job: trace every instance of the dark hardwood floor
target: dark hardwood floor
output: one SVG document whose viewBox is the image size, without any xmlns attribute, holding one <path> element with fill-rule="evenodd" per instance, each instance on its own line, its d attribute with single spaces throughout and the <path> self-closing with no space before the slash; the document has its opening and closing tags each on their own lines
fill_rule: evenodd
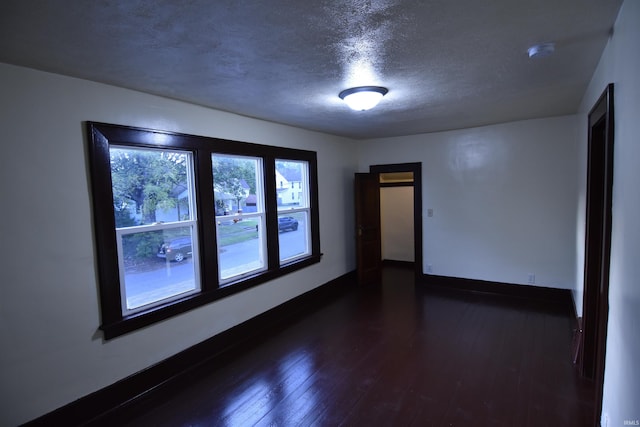
<svg viewBox="0 0 640 427">
<path fill-rule="evenodd" d="M 139 402 L 97 420 L 95 424 L 135 426 L 331 426 L 338 425 L 361 426 L 592 426 L 593 388 L 589 382 L 580 379 L 571 362 L 572 323 L 569 308 L 562 305 L 493 295 L 415 285 L 411 269 L 385 267 L 382 285 L 365 289 L 355 289 L 275 331 L 249 347 L 216 361 L 198 366 L 188 376 L 162 387 Z"/>
</svg>

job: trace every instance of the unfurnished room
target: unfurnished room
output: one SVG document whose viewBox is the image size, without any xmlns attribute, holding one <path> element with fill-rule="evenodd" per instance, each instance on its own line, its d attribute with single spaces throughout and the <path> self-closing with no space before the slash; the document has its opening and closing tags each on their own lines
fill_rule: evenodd
<svg viewBox="0 0 640 427">
<path fill-rule="evenodd" d="M 0 178 L 2 241 L 5 247 L 0 268 L 0 426 L 190 426 L 617 426 L 640 425 L 640 220 L 640 0 L 457 0 L 188 1 L 4 1 L 0 2 Z"/>
</svg>

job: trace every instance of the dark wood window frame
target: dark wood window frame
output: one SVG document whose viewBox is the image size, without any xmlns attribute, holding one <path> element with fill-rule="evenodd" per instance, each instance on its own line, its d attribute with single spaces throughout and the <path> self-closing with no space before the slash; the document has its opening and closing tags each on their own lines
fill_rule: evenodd
<svg viewBox="0 0 640 427">
<path fill-rule="evenodd" d="M 239 292 L 319 262 L 321 257 L 319 233 L 317 159 L 316 152 L 207 137 L 93 122 L 87 122 L 89 166 L 90 170 L 101 314 L 101 329 L 106 340 L 111 339 Z M 137 313 L 124 316 L 122 312 L 118 261 L 109 151 L 111 145 L 145 148 L 177 149 L 192 152 L 194 162 L 198 225 L 197 229 L 199 242 L 216 242 L 216 234 L 211 157 L 212 153 L 258 157 L 263 160 L 263 176 L 265 199 L 267 254 L 267 270 L 231 283 L 219 284 L 217 250 L 215 243 L 201 244 L 199 261 L 201 281 L 201 292 Z M 311 255 L 280 265 L 278 253 L 278 217 L 275 174 L 275 159 L 304 161 L 308 163 L 311 240 Z"/>
</svg>

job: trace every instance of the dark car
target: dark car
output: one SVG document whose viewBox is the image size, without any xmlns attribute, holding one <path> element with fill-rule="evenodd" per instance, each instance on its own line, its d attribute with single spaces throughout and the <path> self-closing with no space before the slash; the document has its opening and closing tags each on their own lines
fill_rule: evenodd
<svg viewBox="0 0 640 427">
<path fill-rule="evenodd" d="M 294 231 L 298 229 L 298 222 L 295 218 L 291 217 L 279 217 L 278 228 L 280 232 L 284 232 L 285 231 L 290 230 Z"/>
<path fill-rule="evenodd" d="M 157 257 L 165 258 L 171 261 L 181 262 L 188 256 L 192 256 L 192 245 L 190 236 L 180 237 L 169 240 L 161 244 L 158 250 Z"/>
</svg>

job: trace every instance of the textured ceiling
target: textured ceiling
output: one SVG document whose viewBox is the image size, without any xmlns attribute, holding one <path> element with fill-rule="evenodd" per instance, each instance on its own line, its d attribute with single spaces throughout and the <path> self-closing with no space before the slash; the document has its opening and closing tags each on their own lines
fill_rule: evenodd
<svg viewBox="0 0 640 427">
<path fill-rule="evenodd" d="M 262 119 L 354 138 L 394 136 L 462 128 L 515 120 L 575 113 L 601 54 L 622 0 L 321 0 L 304 2 L 297 0 L 193 0 L 189 1 L 159 0 L 94 1 L 4 0 L 0 1 L 0 61 L 134 89 Z M 389 87 L 389 92 L 375 109 L 364 112 L 351 111 L 337 95 L 342 89 L 365 84 Z M 525 53 L 530 44 L 555 41 L 557 51 L 551 56 L 531 61 Z"/>
</svg>

